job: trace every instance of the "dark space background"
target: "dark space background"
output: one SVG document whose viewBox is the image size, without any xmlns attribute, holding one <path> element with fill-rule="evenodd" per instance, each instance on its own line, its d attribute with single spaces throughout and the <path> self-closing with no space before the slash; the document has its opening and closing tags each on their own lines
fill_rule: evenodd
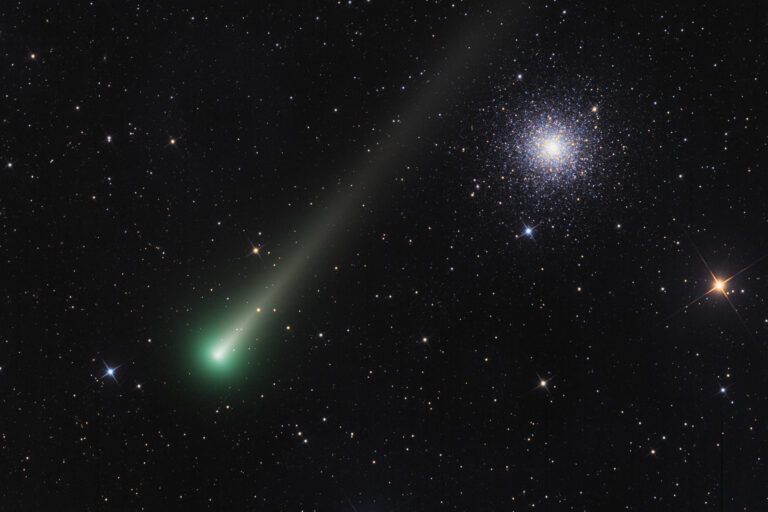
<svg viewBox="0 0 768 512">
<path fill-rule="evenodd" d="M 293 510 L 297 511 L 516 510 L 755 511 L 768 510 L 768 346 L 768 260 L 768 180 L 765 176 L 766 40 L 768 10 L 763 2 L 483 2 L 350 0 L 342 2 L 6 2 L 0 9 L 1 60 L 0 191 L 0 510 Z M 193 338 L 258 292 L 262 280 L 279 282 L 281 265 L 311 236 L 317 256 L 279 296 L 272 322 L 259 333 L 257 354 L 226 378 L 211 379 L 191 355 Z M 571 124 L 593 105 L 598 107 L 593 138 L 581 147 L 583 177 L 539 183 L 532 161 L 521 158 L 522 128 L 551 113 Z M 326 233 L 311 222 L 338 205 L 341 196 L 355 201 Z M 719 279 L 728 278 L 727 296 L 715 290 L 705 262 Z"/>
</svg>

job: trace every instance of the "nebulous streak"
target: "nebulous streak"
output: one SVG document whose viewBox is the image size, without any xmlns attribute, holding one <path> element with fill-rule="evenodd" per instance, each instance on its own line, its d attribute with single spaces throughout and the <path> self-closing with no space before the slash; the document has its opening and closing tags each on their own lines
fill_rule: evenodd
<svg viewBox="0 0 768 512">
<path fill-rule="evenodd" d="M 453 48 L 444 59 L 444 65 L 432 74 L 433 78 L 425 80 L 420 88 L 401 110 L 406 113 L 385 139 L 369 146 L 377 148 L 374 154 L 366 151 L 353 168 L 362 170 L 356 182 L 335 195 L 331 205 L 315 220 L 308 223 L 302 232 L 309 233 L 284 264 L 279 268 L 273 284 L 255 297 L 253 308 L 241 317 L 234 328 L 216 344 L 210 355 L 215 361 L 221 361 L 234 352 L 244 336 L 253 328 L 262 312 L 270 311 L 274 304 L 291 295 L 298 282 L 302 281 L 312 270 L 312 260 L 321 256 L 324 250 L 344 229 L 348 229 L 355 216 L 353 212 L 362 199 L 384 184 L 388 176 L 386 171 L 397 167 L 413 150 L 422 134 L 427 134 L 438 110 L 459 90 L 462 79 L 472 74 L 472 63 L 480 60 L 477 54 L 497 35 L 497 30 L 510 28 L 505 19 L 488 11 L 489 22 L 482 18 L 458 40 Z"/>
</svg>

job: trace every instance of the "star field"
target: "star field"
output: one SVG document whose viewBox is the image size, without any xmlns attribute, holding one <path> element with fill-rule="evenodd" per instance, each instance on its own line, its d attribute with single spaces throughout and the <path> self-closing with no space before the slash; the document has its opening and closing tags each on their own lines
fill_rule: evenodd
<svg viewBox="0 0 768 512">
<path fill-rule="evenodd" d="M 0 7 L 0 99 L 0 260 L 3 270 L 0 318 L 0 455 L 5 477 L 0 493 L 1 510 L 588 511 L 759 511 L 768 509 L 768 372 L 768 213 L 764 122 L 767 9 L 758 3 L 632 3 L 343 0 L 338 2 L 119 3 L 11 4 Z"/>
</svg>

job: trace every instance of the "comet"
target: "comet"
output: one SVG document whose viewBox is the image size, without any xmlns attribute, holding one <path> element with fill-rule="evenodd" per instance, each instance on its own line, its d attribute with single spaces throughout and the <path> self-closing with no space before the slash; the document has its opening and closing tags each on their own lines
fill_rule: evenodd
<svg viewBox="0 0 768 512">
<path fill-rule="evenodd" d="M 292 253 L 277 266 L 272 282 L 257 291 L 249 302 L 250 307 L 227 327 L 221 336 L 211 337 L 215 342 L 205 344 L 204 354 L 209 366 L 222 370 L 231 368 L 231 361 L 253 343 L 255 329 L 266 316 L 266 312 L 275 310 L 275 304 L 287 302 L 298 292 L 298 288 L 311 276 L 333 245 L 351 228 L 361 204 L 375 191 L 385 185 L 391 176 L 389 172 L 402 166 L 404 161 L 417 147 L 417 141 L 429 131 L 438 111 L 450 100 L 450 94 L 457 89 L 457 82 L 469 75 L 468 70 L 479 60 L 478 56 L 495 30 L 488 31 L 484 20 L 478 20 L 477 24 L 468 31 L 449 52 L 443 67 L 428 74 L 429 78 L 416 88 L 409 101 L 399 109 L 401 121 L 393 126 L 384 140 L 372 140 L 351 168 L 356 170 L 357 181 L 347 184 L 326 201 L 327 207 L 296 232 L 299 236 Z M 256 247 L 252 254 L 259 255 Z"/>
</svg>

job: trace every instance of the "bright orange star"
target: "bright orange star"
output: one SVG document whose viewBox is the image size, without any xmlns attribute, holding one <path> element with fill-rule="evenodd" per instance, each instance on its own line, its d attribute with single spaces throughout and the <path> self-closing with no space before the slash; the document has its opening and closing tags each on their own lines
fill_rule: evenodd
<svg viewBox="0 0 768 512">
<path fill-rule="evenodd" d="M 732 275 L 724 279 L 720 279 L 716 277 L 711 268 L 699 250 L 694 246 L 696 252 L 712 279 L 713 287 L 703 294 L 697 297 L 678 311 L 679 312 L 688 308 L 713 292 L 718 292 L 723 295 L 745 329 L 750 335 L 752 334 L 741 315 L 729 296 L 726 286 L 728 282 L 744 272 L 765 258 L 765 255 L 761 257 Z"/>
<path fill-rule="evenodd" d="M 255 256 L 261 258 L 262 252 L 263 247 L 260 245 L 256 245 L 252 242 L 249 240 L 250 249 L 248 253 L 249 256 Z"/>
</svg>

